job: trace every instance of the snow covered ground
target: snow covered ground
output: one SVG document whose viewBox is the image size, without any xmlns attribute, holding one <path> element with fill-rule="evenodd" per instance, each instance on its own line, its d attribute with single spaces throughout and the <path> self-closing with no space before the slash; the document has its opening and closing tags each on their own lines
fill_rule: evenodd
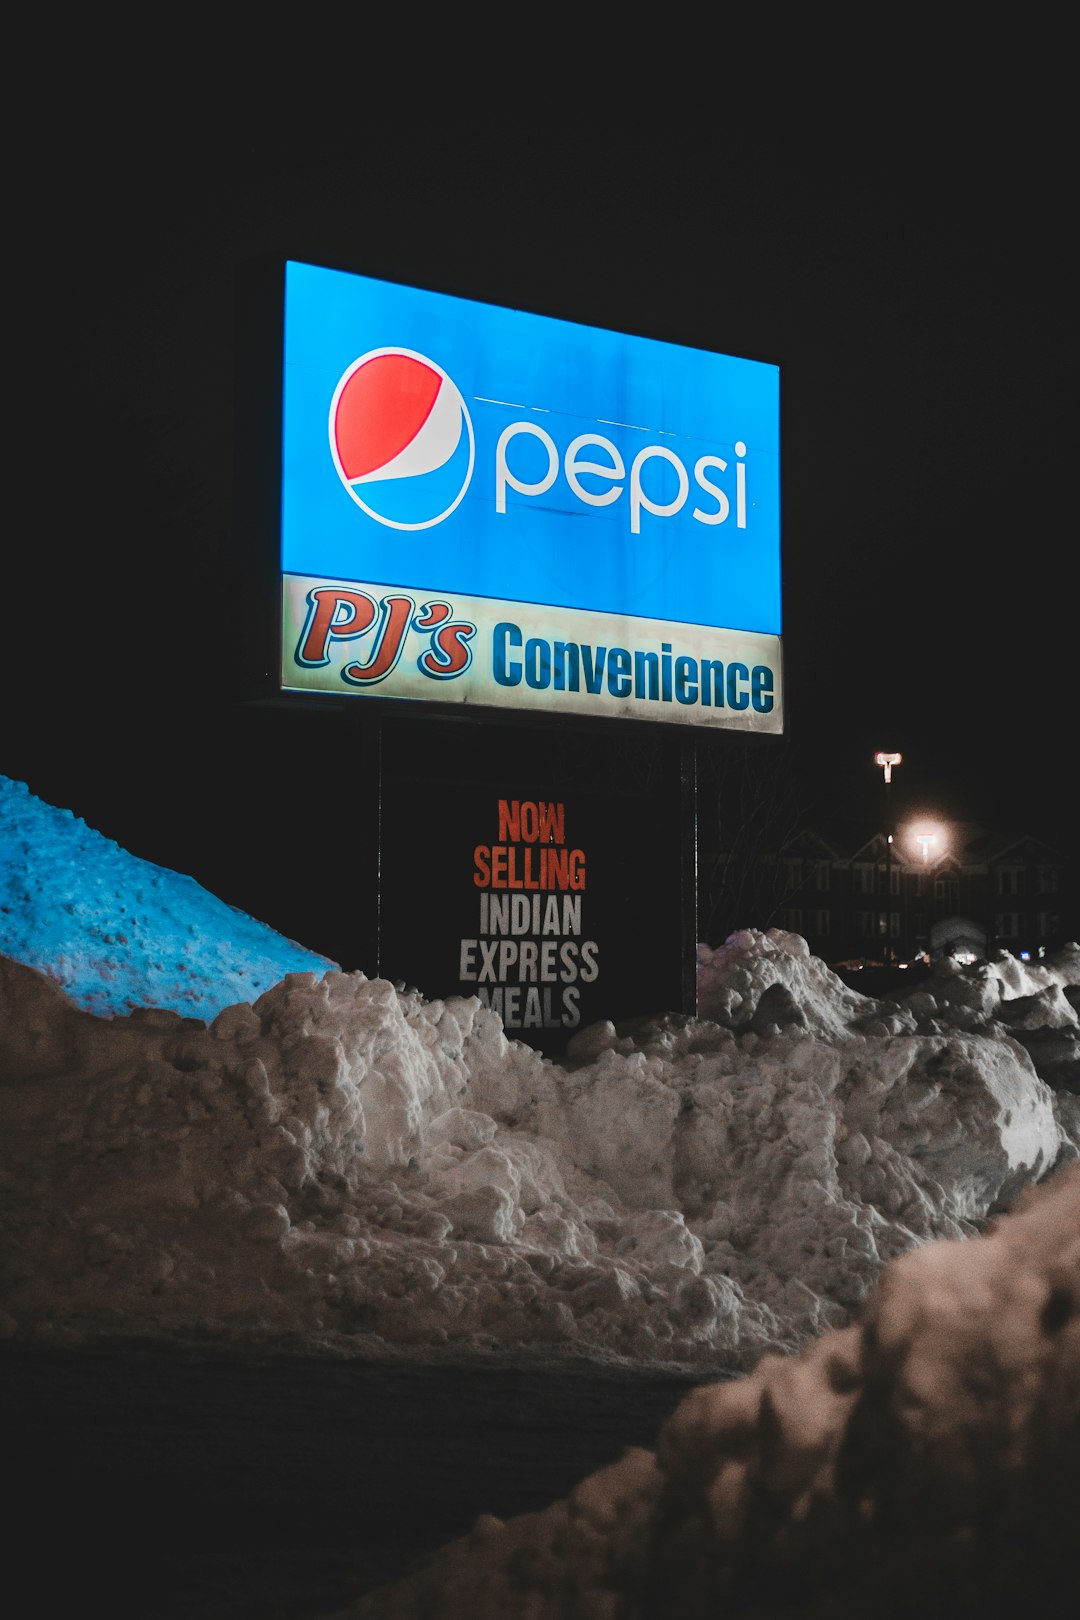
<svg viewBox="0 0 1080 1620">
<path fill-rule="evenodd" d="M 948 959 L 908 994 L 884 1002 L 853 992 L 792 934 L 747 930 L 698 953 L 699 1014 L 583 1029 L 561 1064 L 511 1040 L 475 998 L 440 1001 L 333 965 L 214 898 L 190 879 L 138 860 L 80 821 L 0 777 L 0 1331 L 16 1344 L 189 1343 L 449 1366 L 572 1364 L 716 1374 L 683 1400 L 650 1449 L 633 1449 L 541 1512 L 504 1522 L 487 1516 L 415 1574 L 349 1607 L 348 1619 L 705 1620 L 706 1615 L 894 1620 L 1072 1613 L 1061 1593 L 1080 1509 L 1080 948 L 1028 966 L 1004 954 L 968 969 Z"/>
<path fill-rule="evenodd" d="M 707 1384 L 687 1396 L 661 1430 L 655 1449 L 633 1448 L 543 1511 L 503 1522 L 481 1517 L 470 1534 L 438 1552 L 420 1572 L 349 1605 L 339 1620 L 501 1620 L 512 1615 L 544 1620 L 849 1620 L 1001 1620 L 1029 1611 L 1049 1620 L 1076 1614 L 1077 1512 L 1080 1507 L 1080 1166 L 1070 1165 L 976 1239 L 926 1245 L 893 1262 L 856 1325 L 825 1334 L 799 1356 L 767 1356 L 742 1380 Z"/>
<path fill-rule="evenodd" d="M 355 1356 L 593 1362 L 747 1371 L 764 1352 L 792 1352 L 849 1323 L 891 1260 L 933 1240 L 971 1237 L 1024 1189 L 1080 1154 L 1080 948 L 1029 966 L 1007 956 L 963 970 L 949 959 L 910 994 L 885 1003 L 851 991 L 793 934 L 748 930 L 699 953 L 699 1017 L 669 1016 L 621 1033 L 608 1023 L 582 1030 L 561 1064 L 507 1038 L 497 1017 L 471 998 L 440 1001 L 336 968 L 175 874 L 137 859 L 74 817 L 0 778 L 0 1096 L 4 1249 L 0 1325 L 8 1336 L 56 1343 L 143 1336 L 281 1347 Z"/>
</svg>

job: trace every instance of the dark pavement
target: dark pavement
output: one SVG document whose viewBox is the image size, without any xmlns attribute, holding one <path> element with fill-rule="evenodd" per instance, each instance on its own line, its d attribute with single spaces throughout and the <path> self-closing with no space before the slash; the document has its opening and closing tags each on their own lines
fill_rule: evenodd
<svg viewBox="0 0 1080 1620">
<path fill-rule="evenodd" d="M 407 1367 L 183 1347 L 131 1346 L 57 1349 L 8 1344 L 0 1348 L 0 1430 L 15 1509 L 9 1576 L 23 1593 L 17 1612 L 50 1619 L 87 1610 L 117 1620 L 309 1620 L 410 1569 L 418 1558 L 469 1530 L 481 1512 L 504 1518 L 544 1508 L 632 1445 L 652 1446 L 660 1426 L 697 1378 L 572 1368 L 524 1372 L 500 1368 Z"/>
</svg>

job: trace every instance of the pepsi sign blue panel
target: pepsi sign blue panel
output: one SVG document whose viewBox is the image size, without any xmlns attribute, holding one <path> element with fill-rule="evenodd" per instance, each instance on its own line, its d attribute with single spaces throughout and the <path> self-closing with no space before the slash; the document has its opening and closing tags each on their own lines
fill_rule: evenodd
<svg viewBox="0 0 1080 1620">
<path fill-rule="evenodd" d="M 778 368 L 290 261 L 285 278 L 282 515 L 282 689 L 650 721 L 778 734 L 783 731 Z"/>
</svg>

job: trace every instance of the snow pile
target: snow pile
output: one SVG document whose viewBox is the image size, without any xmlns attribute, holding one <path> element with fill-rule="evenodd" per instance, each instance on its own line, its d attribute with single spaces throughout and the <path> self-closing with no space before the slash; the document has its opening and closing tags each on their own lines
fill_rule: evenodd
<svg viewBox="0 0 1080 1620">
<path fill-rule="evenodd" d="M 469 1536 L 442 1549 L 417 1576 L 360 1599 L 338 1618 L 346 1620 L 488 1620 L 527 1613 L 532 1620 L 619 1615 L 619 1620 L 704 1620 L 715 1615 L 894 1620 L 983 1620 L 1035 1609 L 1043 1616 L 1075 1613 L 1075 1528 L 1080 1507 L 1080 1167 L 1069 1166 L 974 1241 L 931 1244 L 891 1263 L 856 1325 L 825 1335 L 798 1357 L 765 1357 L 747 1379 L 701 1387 L 686 1397 L 661 1432 L 656 1451 L 635 1448 L 544 1511 L 507 1522 L 482 1517 Z"/>
<path fill-rule="evenodd" d="M 744 1370 L 764 1351 L 790 1351 L 850 1320 L 889 1260 L 932 1239 L 966 1237 L 1080 1148 L 1080 1096 L 1047 1085 L 1001 1013 L 1020 1004 L 1029 1023 L 1076 1037 L 1077 949 L 1030 969 L 997 961 L 978 974 L 948 966 L 904 1001 L 881 1002 L 849 990 L 795 935 L 747 930 L 700 954 L 703 1018 L 671 1015 L 620 1031 L 603 1022 L 580 1032 L 561 1065 L 507 1037 L 497 1016 L 472 997 L 440 1001 L 336 968 L 287 972 L 259 995 L 227 1004 L 209 1021 L 160 1004 L 105 1018 L 76 1003 L 42 964 L 55 937 L 50 909 L 7 915 L 25 958 L 0 957 L 0 1212 L 4 1233 L 0 1330 L 23 1338 L 192 1337 L 355 1355 L 585 1359 Z M 115 897 L 130 895 L 145 866 L 66 817 L 50 851 L 49 896 L 71 923 L 67 958 L 91 963 Z M 182 893 L 191 980 L 209 987 L 219 962 L 255 984 L 278 937 L 192 886 L 176 891 L 163 877 L 161 897 Z M 112 941 L 111 984 L 128 1001 L 147 981 L 147 963 L 171 960 L 141 909 L 128 982 L 120 939 Z M 161 938 L 172 946 L 176 913 L 166 905 Z"/>
<path fill-rule="evenodd" d="M 0 962 L 4 1139 L 3 1217 L 9 1263 L 3 1297 L 11 1332 L 62 1338 L 92 1334 L 209 1334 L 383 1353 L 400 1346 L 740 1366 L 763 1348 L 790 1348 L 849 1317 L 890 1258 L 927 1239 L 971 1233 L 994 1205 L 1074 1151 L 1055 1113 L 1053 1096 L 1014 1042 L 984 1037 L 852 1034 L 828 1044 L 800 1033 L 737 1034 L 715 1023 L 671 1018 L 621 1040 L 608 1025 L 588 1032 L 594 1050 L 561 1067 L 505 1037 L 497 1018 L 474 999 L 430 1003 L 358 974 L 291 974 L 254 1002 L 227 1007 L 210 1025 L 158 1008 L 104 1021 L 75 1007 L 59 988 L 29 967 Z M 746 976 L 792 960 L 789 937 L 752 936 L 740 947 Z"/>
<path fill-rule="evenodd" d="M 0 951 L 53 976 L 79 1006 L 102 1015 L 157 1005 L 209 1020 L 229 1003 L 252 999 L 294 970 L 322 971 L 334 965 L 211 894 L 193 879 L 131 855 L 68 811 L 50 806 L 29 792 L 26 784 L 0 776 Z"/>
</svg>

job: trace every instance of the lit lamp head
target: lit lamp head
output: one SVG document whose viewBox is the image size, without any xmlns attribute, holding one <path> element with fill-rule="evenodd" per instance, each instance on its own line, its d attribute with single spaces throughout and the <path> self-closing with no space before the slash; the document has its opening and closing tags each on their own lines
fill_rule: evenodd
<svg viewBox="0 0 1080 1620">
<path fill-rule="evenodd" d="M 923 859 L 924 865 L 928 863 L 930 848 L 937 840 L 937 834 L 929 832 L 915 834 L 916 842 L 922 847 Z"/>
<path fill-rule="evenodd" d="M 883 768 L 885 784 L 890 784 L 892 768 L 902 762 L 902 755 L 897 753 L 876 752 L 875 757 L 875 763 Z"/>
</svg>

